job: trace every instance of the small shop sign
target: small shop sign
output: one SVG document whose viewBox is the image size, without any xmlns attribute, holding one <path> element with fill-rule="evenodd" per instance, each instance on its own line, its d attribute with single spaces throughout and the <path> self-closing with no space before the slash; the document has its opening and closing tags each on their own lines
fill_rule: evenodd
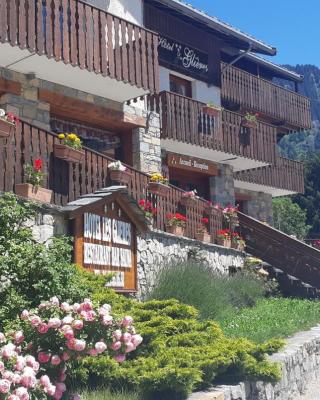
<svg viewBox="0 0 320 400">
<path fill-rule="evenodd" d="M 167 159 L 168 167 L 180 169 L 188 171 L 198 172 L 206 175 L 213 176 L 217 176 L 219 172 L 217 165 L 209 161 L 193 157 L 188 156 L 184 156 L 172 153 L 168 153 Z"/>
</svg>

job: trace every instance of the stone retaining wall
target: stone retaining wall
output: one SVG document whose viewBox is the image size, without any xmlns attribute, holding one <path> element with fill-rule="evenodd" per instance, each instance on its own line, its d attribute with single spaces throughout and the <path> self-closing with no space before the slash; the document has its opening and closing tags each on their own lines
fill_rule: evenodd
<svg viewBox="0 0 320 400">
<path fill-rule="evenodd" d="M 298 400 L 300 395 L 303 395 L 312 383 L 319 380 L 320 376 L 320 325 L 308 331 L 299 333 L 287 340 L 285 348 L 280 352 L 269 357 L 270 361 L 280 363 L 282 371 L 282 377 L 279 383 L 274 384 L 259 382 L 252 383 L 248 382 L 233 386 L 222 386 L 213 388 L 209 391 L 196 393 L 190 396 L 188 400 Z"/>
</svg>

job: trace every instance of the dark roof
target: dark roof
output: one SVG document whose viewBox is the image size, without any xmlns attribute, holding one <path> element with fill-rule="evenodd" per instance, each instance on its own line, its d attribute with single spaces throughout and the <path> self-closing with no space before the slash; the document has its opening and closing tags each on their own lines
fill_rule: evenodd
<svg viewBox="0 0 320 400">
<path fill-rule="evenodd" d="M 253 52 L 257 52 L 268 55 L 276 55 L 276 48 L 263 42 L 244 32 L 220 20 L 216 17 L 211 16 L 204 12 L 180 0 L 147 0 L 158 4 L 166 6 L 210 28 L 218 32 L 227 39 L 231 38 L 237 42 L 243 48 L 248 48 L 251 44 Z"/>
</svg>

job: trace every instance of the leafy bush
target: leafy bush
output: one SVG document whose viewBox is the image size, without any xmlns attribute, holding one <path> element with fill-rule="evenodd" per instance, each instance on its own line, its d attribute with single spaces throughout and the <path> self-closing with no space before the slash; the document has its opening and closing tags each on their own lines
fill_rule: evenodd
<svg viewBox="0 0 320 400">
<path fill-rule="evenodd" d="M 37 243 L 34 239 L 30 228 L 26 227 L 26 223 L 30 218 L 34 218 L 36 211 L 36 206 L 31 203 L 20 203 L 13 194 L 5 194 L 0 200 L 0 326 L 0 330 L 5 325 L 16 318 L 19 311 L 25 308 L 33 308 L 43 300 L 47 300 L 58 293 L 60 297 L 69 301 L 75 301 L 89 296 L 95 285 L 101 285 L 105 282 L 105 278 L 96 277 L 71 264 L 71 253 L 72 249 L 70 241 L 65 238 L 55 238 L 49 246 Z"/>
<path fill-rule="evenodd" d="M 246 308 L 242 310 L 236 315 L 234 315 L 221 322 L 222 328 L 225 334 L 230 337 L 236 338 L 245 337 L 257 343 L 261 343 L 272 338 L 284 338 L 289 336 L 302 330 L 307 330 L 320 322 L 320 305 L 319 301 L 315 301 L 296 299 L 271 298 L 258 301 L 257 305 L 252 308 Z"/>
<path fill-rule="evenodd" d="M 135 326 L 143 337 L 144 341 L 135 354 L 135 358 L 126 361 L 120 365 L 107 358 L 87 358 L 74 370 L 75 374 L 73 378 L 76 382 L 89 382 L 94 385 L 109 384 L 113 389 L 120 388 L 130 391 L 140 391 L 145 398 L 154 400 L 159 399 L 178 399 L 186 397 L 188 393 L 194 390 L 208 387 L 215 381 L 230 379 L 234 381 L 245 378 L 269 381 L 276 381 L 279 377 L 278 367 L 269 363 L 265 360 L 265 354 L 275 351 L 283 344 L 277 340 L 261 345 L 256 345 L 245 339 L 227 339 L 217 324 L 212 321 L 199 321 L 197 317 L 198 311 L 194 308 L 180 303 L 176 300 L 158 301 L 154 300 L 143 303 L 121 297 L 118 302 L 119 296 L 110 290 L 105 290 L 95 294 L 95 300 L 104 303 L 113 304 L 113 313 L 120 312 L 125 313 L 129 310 L 135 321 Z"/>
<path fill-rule="evenodd" d="M 214 272 L 203 264 L 195 261 L 191 261 L 186 263 L 179 263 L 174 265 L 170 265 L 162 269 L 155 283 L 155 287 L 148 296 L 148 298 L 161 300 L 174 298 L 184 303 L 189 304 L 199 309 L 202 318 L 213 318 L 219 321 L 241 308 L 254 305 L 258 299 L 262 298 L 266 295 L 267 289 L 264 284 L 264 280 L 249 272 L 240 272 L 230 276 L 225 276 Z"/>
<path fill-rule="evenodd" d="M 140 400 L 140 397 L 136 394 L 121 392 L 113 393 L 111 392 L 107 389 L 101 389 L 98 391 L 87 391 L 82 393 L 81 395 L 81 399 L 84 400 Z"/>
</svg>

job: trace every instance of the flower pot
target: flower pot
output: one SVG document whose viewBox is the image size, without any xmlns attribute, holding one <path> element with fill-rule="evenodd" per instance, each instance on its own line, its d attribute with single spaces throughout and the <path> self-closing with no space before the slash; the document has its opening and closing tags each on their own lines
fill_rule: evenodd
<svg viewBox="0 0 320 400">
<path fill-rule="evenodd" d="M 185 230 L 185 228 L 181 226 L 172 226 L 166 225 L 166 232 L 173 234 L 177 236 L 184 236 Z"/>
<path fill-rule="evenodd" d="M 251 128 L 253 129 L 257 127 L 257 123 L 258 122 L 249 120 L 243 119 L 245 120 L 242 120 L 241 124 L 242 126 L 247 128 Z"/>
<path fill-rule="evenodd" d="M 182 205 L 186 207 L 193 207 L 195 206 L 197 202 L 197 198 L 193 197 L 182 197 L 180 200 L 181 205 Z"/>
<path fill-rule="evenodd" d="M 55 144 L 54 147 L 54 153 L 55 157 L 64 160 L 68 162 L 76 163 L 80 163 L 84 157 L 85 153 L 83 150 L 78 150 L 68 146 L 61 144 Z"/>
<path fill-rule="evenodd" d="M 203 108 L 202 106 L 202 111 L 203 113 L 212 117 L 216 117 L 220 115 L 221 110 L 220 109 L 208 106 L 204 106 Z"/>
<path fill-rule="evenodd" d="M 211 243 L 211 235 L 206 232 L 202 232 L 200 233 L 201 232 L 197 233 L 196 234 L 195 236 L 196 240 L 206 243 Z"/>
<path fill-rule="evenodd" d="M 51 201 L 52 194 L 52 190 L 47 189 L 40 187 L 33 186 L 32 184 L 27 183 L 24 183 L 20 184 L 16 184 L 15 187 L 15 191 L 16 195 L 30 199 L 45 203 L 50 203 Z"/>
<path fill-rule="evenodd" d="M 131 179 L 131 172 L 127 170 L 123 171 L 117 170 L 110 170 L 110 176 L 111 180 L 119 183 L 124 185 L 128 185 L 130 183 Z"/>
<path fill-rule="evenodd" d="M 14 126 L 15 125 L 7 121 L 0 119 L 0 138 L 7 138 L 10 134 L 11 130 Z"/>
<path fill-rule="evenodd" d="M 217 238 L 217 244 L 221 246 L 223 246 L 227 248 L 231 248 L 231 239 L 229 239 Z"/>
<path fill-rule="evenodd" d="M 167 185 L 161 183 L 155 182 L 149 182 L 148 187 L 148 191 L 153 194 L 155 195 L 162 196 L 166 196 L 169 191 L 170 187 Z"/>
</svg>

